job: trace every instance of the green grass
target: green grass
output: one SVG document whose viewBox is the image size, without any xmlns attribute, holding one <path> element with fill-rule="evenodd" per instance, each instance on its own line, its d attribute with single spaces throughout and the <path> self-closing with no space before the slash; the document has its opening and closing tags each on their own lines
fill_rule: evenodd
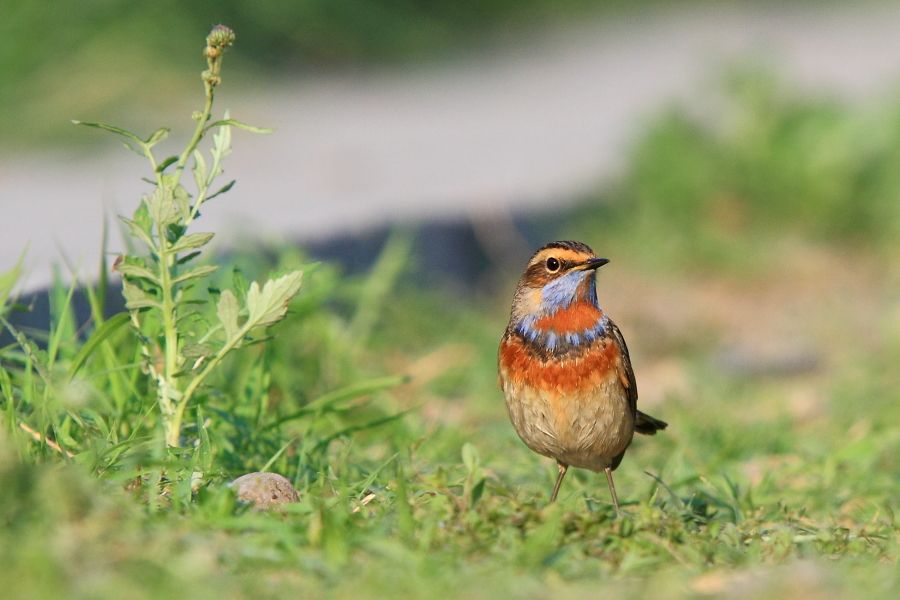
<svg viewBox="0 0 900 600">
<path fill-rule="evenodd" d="M 715 368 L 715 343 L 673 358 L 681 363 L 687 383 L 647 409 L 672 423 L 665 434 L 636 440 L 616 476 L 626 515 L 615 518 L 601 477 L 579 471 L 567 480 L 557 506 L 545 505 L 556 468 L 527 450 L 512 433 L 496 383 L 493 353 L 504 319 L 504 298 L 448 310 L 442 296 L 400 284 L 376 308 L 378 321 L 369 339 L 357 344 L 350 333 L 361 307 L 353 301 L 373 280 L 348 278 L 325 266 L 313 272 L 279 336 L 229 364 L 197 415 L 207 421 L 208 439 L 183 455 L 166 454 L 151 397 L 131 396 L 117 413 L 108 372 L 135 375 L 134 347 L 124 339 L 112 339 L 112 365 L 98 353 L 87 362 L 81 392 L 57 390 L 44 402 L 36 375 L 9 363 L 28 359 L 6 350 L 9 379 L 3 381 L 5 431 L 0 452 L 1 583 L 17 597 L 163 597 L 180 593 L 198 597 L 300 594 L 318 597 L 543 597 L 549 594 L 565 598 L 604 591 L 627 597 L 680 597 L 710 590 L 762 598 L 793 595 L 799 587 L 815 597 L 887 597 L 897 584 L 895 499 L 900 441 L 897 404 L 889 399 L 900 382 L 890 369 L 900 356 L 900 328 L 876 314 L 886 338 L 876 355 L 869 348 L 825 349 L 828 370 L 784 379 L 723 373 Z M 271 468 L 295 481 L 303 500 L 280 513 L 259 514 L 237 505 L 225 483 L 236 475 L 260 468 L 276 456 Z M 65 441 L 66 418 L 87 420 L 98 419 L 79 438 L 70 424 L 72 462 L 15 427 L 21 418 Z M 639 382 L 653 371 L 652 337 L 631 336 Z M 303 412 L 317 398 L 347 386 L 348 396 Z M 799 392 L 815 389 L 813 409 L 795 406 Z M 189 477 L 177 472 L 205 472 L 200 488 L 191 493 Z M 638 309 L 620 311 L 627 336 Z M 386 373 L 412 374 L 410 383 L 382 379 Z M 418 311 L 442 308 L 440 324 Z M 248 257 L 260 272 L 279 266 Z M 143 474 L 143 486 L 124 490 L 137 473 Z M 61 351 L 53 370 L 64 364 L 73 348 Z"/>
<path fill-rule="evenodd" d="M 306 435 L 319 440 L 332 430 L 325 419 L 286 427 L 278 440 L 238 443 L 223 423 L 211 422 L 217 437 L 231 438 L 235 453 L 219 450 L 213 464 L 219 471 L 193 499 L 188 491 L 174 507 L 167 500 L 132 497 L 109 470 L 99 482 L 82 466 L 60 466 L 55 458 L 20 461 L 5 441 L 0 472 L 4 528 L 2 581 L 25 597 L 117 595 L 124 586 L 136 597 L 164 596 L 178 591 L 201 597 L 259 590 L 361 596 L 429 594 L 486 597 L 502 590 L 541 595 L 552 589 L 566 597 L 585 589 L 631 590 L 637 597 L 654 588 L 668 597 L 679 596 L 710 570 L 725 578 L 762 580 L 759 598 L 791 589 L 793 570 L 802 570 L 820 595 L 836 591 L 885 595 L 896 582 L 894 504 L 899 440 L 895 411 L 846 423 L 827 418 L 811 425 L 796 424 L 779 412 L 726 422 L 731 403 L 764 406 L 772 402 L 765 385 L 735 393 L 734 383 L 697 379 L 696 398 L 673 399 L 655 410 L 673 422 L 669 435 L 639 440 L 618 473 L 619 487 L 628 504 L 625 518 L 614 519 L 600 478 L 586 474 L 569 479 L 557 507 L 545 507 L 554 468 L 523 448 L 510 431 L 497 392 L 482 383 L 464 381 L 475 389 L 459 398 L 431 398 L 449 412 L 451 403 L 464 401 L 484 417 L 455 424 L 425 423 L 418 410 L 399 421 L 333 442 L 325 452 L 304 454 Z M 277 442 L 297 440 L 274 467 L 298 482 L 304 501 L 281 514 L 256 514 L 237 507 L 222 482 L 245 469 L 259 468 Z M 288 343 L 276 342 L 272 360 L 287 360 Z M 658 473 L 666 488 L 641 472 Z M 376 497 L 361 508 L 368 489 Z M 473 366 L 482 373 L 493 369 L 484 363 Z M 836 395 L 830 403 L 857 399 Z"/>
<path fill-rule="evenodd" d="M 630 341 L 643 409 L 671 423 L 667 432 L 636 440 L 615 476 L 625 515 L 614 515 L 602 477 L 577 470 L 566 479 L 557 505 L 546 505 L 556 466 L 526 450 L 509 425 L 496 378 L 496 345 L 506 321 L 515 273 L 491 273 L 496 289 L 466 295 L 416 284 L 408 234 L 394 235 L 367 274 L 351 276 L 290 249 L 242 252 L 219 270 L 199 297 L 277 272 L 304 269 L 303 286 L 273 336 L 228 356 L 187 409 L 182 448 L 167 448 L 154 385 L 144 372 L 140 340 L 127 327 L 102 326 L 103 276 L 89 292 L 95 315 L 89 325 L 74 322 L 70 287 L 53 287 L 51 331 L 0 348 L 0 585 L 8 598 L 461 597 L 471 598 L 696 597 L 891 597 L 900 584 L 896 516 L 900 450 L 898 270 L 893 257 L 897 191 L 890 170 L 898 145 L 891 133 L 866 137 L 871 120 L 855 109 L 802 98 L 782 102 L 771 86 L 738 93 L 733 107 L 744 124 L 735 134 L 675 113 L 663 117 L 638 144 L 628 176 L 562 220 L 557 237 L 580 237 L 614 260 L 600 275 L 600 299 Z M 291 479 L 302 499 L 279 512 L 259 513 L 237 503 L 227 484 L 233 477 L 266 467 Z M 6 299 L 18 273 L 0 276 L 0 317 L 14 308 Z M 192 329 L 217 322 L 214 303 L 199 305 Z M 840 159 L 821 170 L 815 155 L 825 139 Z M 777 368 L 797 352 L 813 356 L 807 367 L 784 372 Z M 730 210 L 700 219 L 726 191 Z M 735 348 L 749 354 L 739 362 L 725 360 Z"/>
</svg>

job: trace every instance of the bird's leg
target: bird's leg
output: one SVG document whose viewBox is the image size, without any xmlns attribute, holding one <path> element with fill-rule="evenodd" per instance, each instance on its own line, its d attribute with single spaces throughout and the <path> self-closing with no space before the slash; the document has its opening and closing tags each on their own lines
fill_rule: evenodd
<svg viewBox="0 0 900 600">
<path fill-rule="evenodd" d="M 569 466 L 558 461 L 558 474 L 550 499 L 550 503 L 555 502 L 562 482 Z"/>
<path fill-rule="evenodd" d="M 607 480 L 610 492 L 612 499 L 617 515 L 621 515 L 620 507 L 618 501 L 613 479 L 612 472 L 612 468 L 606 467 L 604 470 Z"/>
</svg>

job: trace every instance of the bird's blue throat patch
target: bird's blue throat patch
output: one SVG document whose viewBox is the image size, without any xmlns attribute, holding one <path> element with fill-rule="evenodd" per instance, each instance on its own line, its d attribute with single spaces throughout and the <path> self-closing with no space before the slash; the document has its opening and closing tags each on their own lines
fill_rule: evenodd
<svg viewBox="0 0 900 600">
<path fill-rule="evenodd" d="M 595 339 L 606 336 L 610 319 L 603 313 L 592 326 L 577 332 L 559 333 L 552 331 L 542 331 L 536 327 L 537 321 L 568 307 L 577 300 L 587 300 L 600 309 L 597 298 L 595 277 L 582 271 L 574 271 L 565 275 L 544 286 L 542 293 L 542 303 L 540 312 L 527 315 L 515 325 L 514 330 L 527 342 L 552 353 L 560 353 L 591 344 Z M 589 278 L 587 286 L 583 286 L 585 276 Z"/>
<path fill-rule="evenodd" d="M 575 300 L 580 299 L 586 294 L 585 299 L 597 306 L 596 287 L 596 281 L 593 273 L 582 271 L 571 271 L 544 286 L 542 290 L 542 312 L 546 315 L 551 315 L 560 309 L 570 306 Z M 586 277 L 588 278 L 588 290 L 581 289 Z"/>
</svg>

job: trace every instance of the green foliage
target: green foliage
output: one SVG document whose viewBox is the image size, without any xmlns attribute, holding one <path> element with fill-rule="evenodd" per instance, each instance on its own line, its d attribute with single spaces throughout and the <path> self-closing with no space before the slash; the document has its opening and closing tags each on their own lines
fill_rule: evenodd
<svg viewBox="0 0 900 600">
<path fill-rule="evenodd" d="M 141 341 L 143 355 L 151 384 L 156 386 L 158 402 L 166 432 L 166 443 L 174 448 L 180 445 L 182 422 L 186 410 L 200 387 L 229 353 L 252 341 L 251 332 L 273 325 L 284 318 L 288 305 L 299 290 L 302 272 L 294 271 L 260 285 L 256 282 L 237 292 L 247 299 L 243 307 L 232 290 L 221 291 L 217 307 L 220 324 L 214 328 L 202 318 L 201 307 L 207 300 L 189 292 L 218 270 L 214 265 L 189 266 L 213 237 L 214 233 L 188 233 L 204 202 L 230 189 L 234 181 L 212 194 L 212 185 L 223 171 L 222 161 L 231 151 L 231 126 L 259 132 L 265 131 L 226 117 L 210 123 L 215 89 L 221 81 L 221 64 L 225 49 L 233 43 L 234 34 L 225 26 L 215 26 L 207 39 L 207 68 L 202 77 L 206 94 L 204 109 L 194 116 L 197 122 L 194 133 L 181 153 L 159 162 L 152 149 L 168 136 L 168 129 L 159 129 L 144 139 L 124 129 L 102 123 L 77 123 L 105 130 L 124 138 L 126 147 L 147 158 L 155 177 L 155 188 L 144 196 L 131 219 L 122 219 L 135 242 L 142 242 L 148 254 L 131 254 L 120 257 L 113 268 L 123 276 L 123 290 L 132 325 Z M 193 158 L 194 195 L 181 185 L 181 178 L 189 157 Z M 211 163 L 207 162 L 198 147 L 205 135 L 214 129 Z M 98 329 L 94 335 L 95 341 L 108 334 L 109 320 L 106 329 Z M 242 313 L 247 317 L 239 323 Z"/>
<path fill-rule="evenodd" d="M 97 122 L 84 124 L 113 133 L 151 163 L 153 188 L 144 196 L 131 218 L 123 218 L 132 251 L 116 260 L 112 268 L 120 274 L 128 312 L 106 317 L 103 302 L 108 284 L 104 260 L 96 285 L 83 287 L 91 308 L 91 324 L 77 324 L 71 307 L 78 281 L 65 285 L 58 279 L 51 291 L 50 331 L 30 336 L 5 319 L 8 311 L 24 309 L 12 303 L 20 265 L 0 276 L 0 325 L 16 342 L 0 350 L 0 405 L 5 425 L 25 461 L 71 459 L 104 478 L 129 485 L 150 508 L 188 507 L 198 492 L 228 474 L 248 469 L 275 469 L 296 481 L 311 482 L 323 476 L 332 444 L 399 420 L 404 413 L 371 401 L 403 381 L 403 377 L 371 377 L 356 362 L 365 329 L 372 326 L 408 251 L 405 243 L 390 244 L 373 275 L 358 284 L 368 292 L 341 298 L 334 270 L 307 266 L 304 270 L 318 280 L 303 298 L 298 298 L 305 258 L 284 254 L 275 265 L 257 257 L 222 274 L 216 266 L 195 264 L 214 234 L 190 230 L 208 200 L 230 188 L 233 181 L 213 193 L 230 147 L 232 127 L 262 131 L 227 117 L 212 121 L 213 91 L 221 80 L 221 58 L 231 32 L 218 25 L 208 38 L 204 109 L 196 114 L 195 132 L 179 155 L 158 161 L 153 149 L 168 133 L 162 128 L 145 138 L 121 128 Z M 271 345 L 267 330 L 278 323 L 308 343 L 301 349 L 279 350 Z M 193 176 L 193 190 L 180 182 L 189 165 Z M 214 140 L 209 151 L 199 149 L 208 132 Z M 282 274 L 265 281 L 262 274 L 273 271 Z M 240 348 L 241 360 L 231 357 Z"/>
<path fill-rule="evenodd" d="M 864 431 L 836 419 L 794 424 L 777 414 L 758 415 L 739 426 L 722 427 L 736 382 L 697 375 L 691 383 L 699 399 L 677 396 L 660 409 L 674 422 L 669 435 L 638 439 L 617 474 L 626 515 L 618 519 L 609 505 L 603 480 L 592 474 L 574 472 L 556 506 L 545 505 L 555 468 L 521 446 L 510 429 L 499 398 L 487 385 L 478 387 L 467 402 L 494 407 L 488 417 L 445 426 L 427 426 L 418 414 L 372 431 L 377 435 L 338 440 L 320 458 L 295 453 L 295 444 L 274 458 L 277 471 L 301 461 L 319 476 L 300 479 L 301 502 L 280 512 L 258 514 L 236 504 L 227 486 L 204 486 L 177 510 L 151 511 L 116 485 L 91 478 L 78 468 L 22 464 L 6 440 L 0 447 L 0 520 L 11 525 L 0 532 L 0 579 L 16 597 L 119 597 L 121 588 L 138 598 L 177 593 L 203 597 L 225 594 L 236 597 L 293 594 L 318 597 L 498 597 L 576 597 L 602 592 L 630 599 L 652 595 L 665 598 L 750 589 L 753 597 L 786 597 L 797 584 L 816 597 L 889 597 L 897 582 L 897 526 L 892 508 L 899 447 L 893 404 L 881 414 L 882 426 Z M 770 392 L 763 385 L 753 385 L 740 398 L 742 405 L 765 406 Z M 273 360 L 298 343 L 282 336 L 272 342 Z M 829 400 L 839 405 L 850 400 L 838 386 Z M 751 474 L 762 463 L 763 477 Z M 773 443 L 755 443 L 765 435 Z"/>
<path fill-rule="evenodd" d="M 634 202 L 590 207 L 591 215 L 575 214 L 560 238 L 578 231 L 636 251 L 614 262 L 637 282 L 615 314 L 632 347 L 644 408 L 671 423 L 666 433 L 636 440 L 615 476 L 625 515 L 613 512 L 602 476 L 573 469 L 555 506 L 545 504 L 557 469 L 529 451 L 514 437 L 496 383 L 496 349 L 511 289 L 498 298 L 484 292 L 463 299 L 440 287 L 422 288 L 402 278 L 410 262 L 409 234 L 394 235 L 366 275 L 351 278 L 329 264 L 311 265 L 296 249 L 239 252 L 217 270 L 193 263 L 212 235 L 187 230 L 211 196 L 234 122 L 199 121 L 197 143 L 210 131 L 216 136 L 210 154 L 188 151 L 155 164 L 155 186 L 126 224 L 138 248 L 118 262 L 130 307 L 127 314 L 104 317 L 105 267 L 87 293 L 92 323 L 76 323 L 71 310 L 75 287 L 57 280 L 51 292 L 51 329 L 39 335 L 19 330 L 9 322 L 20 266 L 0 275 L 0 323 L 16 340 L 0 350 L 0 585 L 8 598 L 284 597 L 659 598 L 729 595 L 752 598 L 804 597 L 893 597 L 900 586 L 895 495 L 900 469 L 900 405 L 894 400 L 900 381 L 900 324 L 896 312 L 896 265 L 878 252 L 892 246 L 890 210 L 875 202 L 892 194 L 894 143 L 861 142 L 847 133 L 861 117 L 839 109 L 784 104 L 765 86 L 746 89 L 731 116 L 746 136 L 731 137 L 729 128 L 672 115 L 650 131 L 618 193 Z M 845 301 L 779 313 L 786 321 L 815 337 L 820 369 L 795 375 L 746 374 L 723 366 L 715 340 L 742 341 L 763 328 L 785 335 L 751 308 L 732 325 L 707 335 L 690 322 L 671 333 L 669 321 L 687 311 L 691 292 L 730 284 L 755 300 L 762 282 L 698 267 L 704 278 L 660 283 L 660 265 L 704 266 L 789 246 L 808 252 L 809 240 L 830 240 L 828 259 L 853 250 L 877 271 L 863 310 Z M 256 469 L 284 473 L 302 497 L 279 512 L 259 513 L 236 502 L 227 480 Z M 166 445 L 156 378 L 174 356 L 173 386 L 193 400 L 180 427 L 186 448 Z M 847 144 L 870 144 L 861 172 L 846 158 L 833 161 L 827 186 L 815 177 L 821 131 L 835 136 L 831 156 L 848 157 Z M 719 189 L 740 191 L 741 220 L 715 216 Z M 146 138 L 98 124 L 149 157 L 164 129 Z M 849 193 L 873 201 L 849 227 L 843 217 Z M 860 282 L 828 262 L 831 285 L 848 291 Z M 784 279 L 819 275 L 778 261 L 769 267 Z M 195 186 L 189 195 L 177 176 L 191 159 Z M 174 345 L 167 346 L 166 295 L 173 305 Z M 662 373 L 653 363 L 662 336 L 667 339 Z M 768 292 L 781 299 L 803 291 L 792 285 Z M 280 336 L 267 340 L 261 330 L 278 322 Z M 649 405 L 651 383 L 668 390 Z M 794 193 L 824 208 L 815 212 Z M 285 274 L 259 284 L 272 271 Z"/>
<path fill-rule="evenodd" d="M 628 232 L 620 242 L 632 252 L 658 264 L 677 259 L 685 264 L 753 265 L 773 257 L 753 254 L 787 233 L 822 241 L 838 239 L 873 248 L 895 248 L 900 230 L 900 190 L 900 128 L 895 126 L 900 115 L 895 108 L 862 112 L 832 100 L 800 96 L 787 90 L 769 73 L 744 68 L 727 77 L 722 111 L 715 117 L 696 115 L 686 107 L 673 108 L 652 124 L 636 143 L 626 176 L 616 190 L 603 198 L 603 204 L 586 206 L 584 231 L 587 238 L 598 229 Z"/>
</svg>

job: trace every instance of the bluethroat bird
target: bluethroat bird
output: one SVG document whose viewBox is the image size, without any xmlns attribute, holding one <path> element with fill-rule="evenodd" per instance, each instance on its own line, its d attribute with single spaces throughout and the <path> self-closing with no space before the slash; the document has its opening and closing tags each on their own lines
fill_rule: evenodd
<svg viewBox="0 0 900 600">
<path fill-rule="evenodd" d="M 605 473 L 613 503 L 618 513 L 619 509 L 612 473 L 619 465 L 636 432 L 651 435 L 667 427 L 666 423 L 637 410 L 637 387 L 627 347 L 619 329 L 599 306 L 596 289 L 596 270 L 610 261 L 597 257 L 588 245 L 574 241 L 557 241 L 543 246 L 532 256 L 516 288 L 509 322 L 500 344 L 498 358 L 500 381 L 510 419 L 518 435 L 531 450 L 558 461 L 558 474 L 550 499 L 554 502 L 569 466 Z"/>
</svg>

